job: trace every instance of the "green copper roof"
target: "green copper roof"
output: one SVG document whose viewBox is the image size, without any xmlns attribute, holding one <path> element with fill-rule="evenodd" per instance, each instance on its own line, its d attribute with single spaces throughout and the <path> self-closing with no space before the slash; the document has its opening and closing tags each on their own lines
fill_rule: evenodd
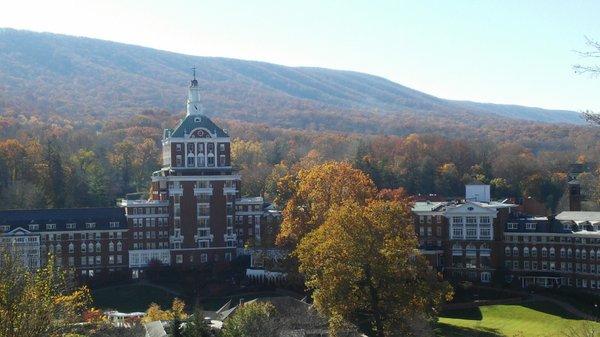
<svg viewBox="0 0 600 337">
<path fill-rule="evenodd" d="M 190 134 L 194 129 L 201 128 L 208 130 L 212 135 L 216 134 L 216 137 L 228 137 L 230 136 L 207 117 L 199 115 L 188 115 L 174 128 L 172 132 L 167 132 L 171 130 L 165 130 L 164 134 L 165 138 L 170 137 L 183 137 Z"/>
</svg>

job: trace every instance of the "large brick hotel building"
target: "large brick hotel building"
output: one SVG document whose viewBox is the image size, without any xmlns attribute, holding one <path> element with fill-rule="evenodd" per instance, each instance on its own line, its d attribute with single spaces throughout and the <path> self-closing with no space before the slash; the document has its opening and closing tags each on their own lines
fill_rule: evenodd
<svg viewBox="0 0 600 337">
<path fill-rule="evenodd" d="M 54 255 L 58 264 L 75 269 L 82 275 L 92 277 L 101 272 L 130 271 L 134 278 L 152 261 L 158 261 L 165 265 L 192 267 L 211 262 L 228 262 L 235 256 L 238 247 L 260 245 L 263 217 L 273 218 L 273 212 L 265 212 L 263 199 L 259 197 L 244 198 L 240 197 L 241 176 L 231 167 L 230 136 L 203 114 L 197 81 L 194 77 L 190 84 L 187 103 L 187 114 L 175 128 L 165 130 L 162 141 L 162 168 L 151 175 L 151 194 L 148 200 L 121 200 L 115 208 L 52 209 L 44 210 L 13 210 L 0 212 L 0 245 L 18 252 L 25 262 L 33 268 L 40 266 L 50 251 Z"/>
<path fill-rule="evenodd" d="M 565 286 L 600 290 L 600 212 L 581 211 L 581 198 L 578 181 L 574 180 L 569 183 L 568 196 L 570 209 L 553 216 L 532 216 L 522 211 L 519 206 L 506 200 L 498 202 L 490 200 L 489 186 L 478 183 L 467 185 L 465 198 L 461 200 L 443 201 L 417 201 L 413 208 L 415 230 L 419 239 L 420 250 L 428 259 L 432 265 L 450 279 L 489 283 L 493 281 L 509 283 L 517 287 L 539 286 L 544 287 L 556 287 Z"/>
<path fill-rule="evenodd" d="M 162 141 L 162 168 L 151 175 L 151 195 L 145 200 L 122 200 L 114 208 L 97 208 L 0 211 L 0 247 L 14 251 L 32 268 L 39 267 L 51 252 L 58 264 L 74 269 L 80 276 L 95 277 L 98 273 L 120 271 L 136 276 L 153 261 L 184 268 L 196 267 L 206 263 L 230 261 L 245 245 L 258 246 L 274 237 L 274 229 L 263 225 L 273 222 L 278 213 L 266 208 L 262 197 L 240 197 L 241 176 L 231 167 L 230 136 L 203 114 L 197 81 L 193 79 L 189 88 L 186 115 L 175 128 L 165 130 Z M 600 212 L 580 212 L 581 200 L 578 183 L 575 179 L 569 185 L 570 210 L 551 217 L 532 217 L 508 201 L 491 201 L 489 185 L 478 183 L 467 185 L 465 198 L 460 200 L 416 202 L 413 208 L 415 230 L 419 240 L 420 251 L 427 256 L 432 265 L 449 278 L 486 283 L 496 281 L 512 283 L 516 286 L 538 285 L 546 287 L 569 286 L 600 290 Z"/>
</svg>

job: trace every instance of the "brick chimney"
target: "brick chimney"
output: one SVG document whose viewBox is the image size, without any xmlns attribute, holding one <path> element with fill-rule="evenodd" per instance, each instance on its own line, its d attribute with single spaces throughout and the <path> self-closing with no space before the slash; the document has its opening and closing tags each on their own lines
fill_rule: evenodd
<svg viewBox="0 0 600 337">
<path fill-rule="evenodd" d="M 569 202 L 569 210 L 572 211 L 581 211 L 581 189 L 579 181 L 574 179 L 568 182 Z"/>
</svg>

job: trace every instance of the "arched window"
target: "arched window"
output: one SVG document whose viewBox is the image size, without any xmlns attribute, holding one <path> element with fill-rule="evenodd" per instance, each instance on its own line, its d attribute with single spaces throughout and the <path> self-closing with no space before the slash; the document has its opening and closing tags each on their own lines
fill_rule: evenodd
<svg viewBox="0 0 600 337">
<path fill-rule="evenodd" d="M 548 251 L 546 247 L 542 247 L 542 257 L 547 257 L 547 255 Z"/>
<path fill-rule="evenodd" d="M 93 243 L 89 243 L 88 246 L 88 251 L 89 253 L 93 253 L 94 251 L 94 247 Z"/>
<path fill-rule="evenodd" d="M 575 253 L 575 257 L 576 259 L 580 259 L 581 257 L 581 253 L 579 249 L 576 249 Z"/>
<path fill-rule="evenodd" d="M 581 258 L 583 259 L 587 259 L 587 252 L 584 248 L 581 252 Z"/>
<path fill-rule="evenodd" d="M 56 245 L 55 249 L 56 253 L 60 253 L 62 252 L 62 248 L 60 244 L 56 244 Z"/>
<path fill-rule="evenodd" d="M 561 248 L 560 253 L 561 258 L 565 258 L 566 256 L 566 250 L 563 248 Z"/>
<path fill-rule="evenodd" d="M 567 256 L 568 258 L 572 258 L 573 254 L 572 250 L 570 247 L 567 251 Z"/>
<path fill-rule="evenodd" d="M 70 243 L 68 247 L 69 251 L 69 253 L 74 253 L 74 247 L 73 243 Z"/>
<path fill-rule="evenodd" d="M 119 251 L 119 253 L 122 249 L 122 244 L 119 240 L 119 242 L 117 242 L 117 251 Z"/>
<path fill-rule="evenodd" d="M 514 257 L 518 257 L 519 255 L 519 251 L 518 247 L 513 247 L 513 251 L 512 252 Z"/>
<path fill-rule="evenodd" d="M 510 247 L 506 246 L 508 247 L 505 247 L 505 255 L 507 256 L 511 256 L 511 251 Z"/>
<path fill-rule="evenodd" d="M 532 257 L 537 257 L 537 249 L 538 248 L 534 247 L 531 249 L 531 253 Z"/>
<path fill-rule="evenodd" d="M 114 243 L 111 241 L 109 244 L 109 251 L 112 252 L 114 251 Z"/>
<path fill-rule="evenodd" d="M 85 243 L 82 243 L 81 246 L 81 251 L 82 253 L 86 253 L 87 249 L 87 247 Z"/>
<path fill-rule="evenodd" d="M 96 252 L 101 252 L 101 245 L 98 241 L 98 243 L 96 243 L 95 248 L 96 248 Z"/>
<path fill-rule="evenodd" d="M 552 259 L 553 258 L 555 257 L 555 248 L 553 247 L 552 246 L 549 250 L 549 255 Z"/>
<path fill-rule="evenodd" d="M 528 247 L 524 247 L 523 250 L 523 256 L 525 257 L 529 257 L 529 249 Z"/>
<path fill-rule="evenodd" d="M 54 246 L 50 244 L 48 247 L 48 252 L 50 253 L 54 253 Z"/>
<path fill-rule="evenodd" d="M 596 259 L 596 255 L 594 250 L 592 250 L 594 249 L 590 250 L 589 257 L 591 260 L 595 260 Z"/>
</svg>

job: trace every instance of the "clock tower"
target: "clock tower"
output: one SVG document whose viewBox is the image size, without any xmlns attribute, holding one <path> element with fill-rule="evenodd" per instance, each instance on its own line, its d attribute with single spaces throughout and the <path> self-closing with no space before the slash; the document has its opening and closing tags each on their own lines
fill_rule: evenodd
<svg viewBox="0 0 600 337">
<path fill-rule="evenodd" d="M 189 87 L 187 105 L 187 114 L 174 129 L 165 129 L 162 142 L 163 150 L 163 168 L 152 175 L 152 192 L 151 199 L 168 204 L 169 216 L 169 251 L 171 265 L 196 266 L 211 262 L 228 262 L 235 256 L 238 240 L 234 227 L 235 203 L 239 197 L 240 175 L 231 167 L 230 148 L 230 138 L 227 132 L 218 126 L 203 114 L 200 102 L 199 88 L 195 73 Z"/>
</svg>

